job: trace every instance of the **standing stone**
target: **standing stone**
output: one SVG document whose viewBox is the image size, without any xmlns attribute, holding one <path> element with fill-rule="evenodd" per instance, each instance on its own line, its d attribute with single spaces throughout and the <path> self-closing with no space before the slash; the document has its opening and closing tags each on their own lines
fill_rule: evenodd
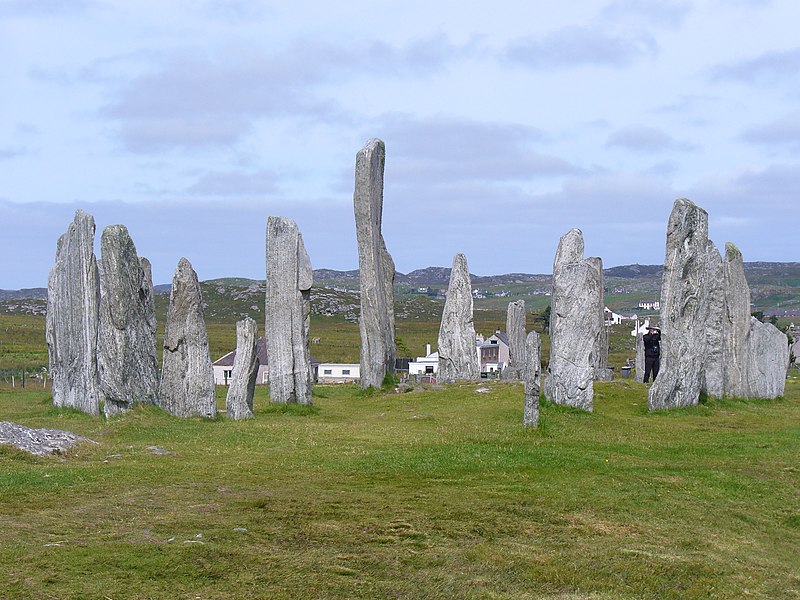
<svg viewBox="0 0 800 600">
<path fill-rule="evenodd" d="M 645 363 L 645 358 L 643 336 L 644 334 L 637 332 L 636 338 L 635 369 L 635 381 L 638 383 L 644 383 Z"/>
<path fill-rule="evenodd" d="M 509 363 L 503 371 L 502 375 L 503 379 L 512 380 L 518 380 L 523 378 L 525 367 L 526 369 L 526 320 L 525 303 L 524 299 L 508 303 L 507 313 L 506 330 L 508 338 L 509 354 Z"/>
<path fill-rule="evenodd" d="M 525 341 L 525 362 L 523 371 L 524 385 L 524 410 L 523 425 L 524 429 L 538 427 L 541 368 L 541 341 L 537 332 L 531 330 Z"/>
<path fill-rule="evenodd" d="M 270 398 L 272 403 L 287 403 L 312 404 L 312 391 L 313 377 L 308 346 L 308 332 L 310 325 L 310 293 L 313 281 L 311 262 L 305 249 L 302 237 L 295 222 L 289 218 L 269 216 L 267 226 L 267 240 L 266 249 L 267 271 L 266 312 L 265 333 L 269 366 Z"/>
<path fill-rule="evenodd" d="M 739 249 L 733 243 L 727 243 L 725 257 L 723 264 L 724 282 L 724 329 L 723 352 L 725 368 L 724 379 L 724 395 L 728 397 L 746 398 L 750 396 L 750 387 L 748 375 L 749 343 L 751 328 L 751 300 L 749 287 L 744 273 L 743 258 Z"/>
<path fill-rule="evenodd" d="M 595 334 L 593 354 L 595 367 L 594 372 L 594 380 L 607 382 L 613 380 L 613 370 L 608 368 L 608 347 L 609 343 L 608 330 L 605 325 L 604 302 L 604 292 L 605 288 L 602 259 L 598 257 L 590 257 L 585 260 L 594 270 L 593 276 L 596 281 L 594 285 L 601 291 L 597 299 L 597 304 L 595 308 L 597 312 L 595 319 L 599 325 Z"/>
<path fill-rule="evenodd" d="M 385 148 L 383 141 L 372 138 L 356 155 L 354 203 L 355 221 L 358 246 L 360 286 L 360 316 L 359 320 L 361 340 L 360 373 L 361 388 L 380 387 L 386 375 L 394 372 L 395 353 L 394 284 L 395 269 L 393 261 L 386 248 L 381 231 L 382 220 Z"/>
<path fill-rule="evenodd" d="M 473 319 L 473 299 L 467 260 L 464 254 L 460 253 L 455 255 L 453 262 L 448 290 L 441 321 L 438 339 L 438 354 L 439 358 L 438 381 L 445 383 L 453 383 L 460 380 L 472 380 L 479 379 L 480 373 Z"/>
<path fill-rule="evenodd" d="M 661 297 L 661 314 L 662 346 L 661 369 L 648 394 L 648 409 L 653 410 L 668 409 L 698 404 L 702 384 L 703 364 L 706 353 L 706 323 L 708 316 L 709 273 L 708 266 L 708 217 L 707 212 L 687 199 L 677 199 L 674 204 L 668 223 L 666 241 L 666 252 Z"/>
<path fill-rule="evenodd" d="M 544 395 L 555 403 L 591 411 L 593 406 L 593 383 L 598 362 L 599 340 L 604 327 L 602 310 L 603 294 L 602 268 L 598 269 L 598 259 L 583 260 L 584 245 L 582 233 L 579 229 L 572 229 L 560 239 L 554 262 L 550 326 L 551 345 L 548 375 L 544 383 Z"/>
<path fill-rule="evenodd" d="M 98 340 L 98 361 L 100 384 L 105 402 L 104 410 L 107 417 L 126 411 L 133 405 L 141 403 L 157 404 L 158 384 L 158 361 L 155 342 L 156 326 L 151 268 L 148 259 L 138 257 L 135 246 L 126 227 L 122 225 L 112 225 L 104 229 L 101 239 L 100 285 L 101 289 L 100 310 L 100 332 Z"/>
<path fill-rule="evenodd" d="M 706 351 L 701 389 L 710 397 L 721 398 L 724 394 L 725 362 L 725 315 L 725 282 L 723 262 L 719 252 L 713 242 L 709 241 L 707 249 L 708 278 L 708 317 L 706 323 L 705 347 Z"/>
<path fill-rule="evenodd" d="M 256 381 L 259 366 L 259 362 L 256 349 L 257 339 L 257 324 L 252 318 L 248 317 L 236 323 L 237 342 L 231 380 L 226 399 L 226 414 L 229 419 L 239 420 L 254 417 L 253 403 Z"/>
<path fill-rule="evenodd" d="M 98 270 L 93 250 L 95 229 L 94 218 L 87 213 L 78 210 L 66 233 L 61 236 L 57 243 L 55 262 L 49 274 L 46 322 L 46 334 L 54 406 L 74 408 L 93 415 L 99 415 L 102 393 L 100 389 L 97 362 L 97 347 L 100 293 Z"/>
<path fill-rule="evenodd" d="M 212 363 L 210 358 L 201 291 L 196 273 L 187 258 L 180 258 L 173 278 L 164 338 L 159 403 L 162 408 L 174 416 L 185 417 L 200 416 L 212 418 L 216 416 L 215 387 Z"/>
<path fill-rule="evenodd" d="M 789 349 L 787 336 L 770 323 L 764 323 L 751 316 L 747 367 L 750 390 L 749 397 L 756 398 L 772 399 L 782 397 L 784 393 L 786 376 L 789 365 Z"/>
</svg>

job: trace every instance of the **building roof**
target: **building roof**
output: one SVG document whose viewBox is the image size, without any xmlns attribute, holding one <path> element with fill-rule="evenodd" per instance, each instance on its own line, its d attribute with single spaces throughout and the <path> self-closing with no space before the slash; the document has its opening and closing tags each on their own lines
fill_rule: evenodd
<svg viewBox="0 0 800 600">
<path fill-rule="evenodd" d="M 506 332 L 500 331 L 498 330 L 488 337 L 481 343 L 478 344 L 479 347 L 485 347 L 496 346 L 499 344 L 492 344 L 490 340 L 493 338 L 497 338 L 501 342 L 507 346 L 509 345 L 508 336 Z"/>
<path fill-rule="evenodd" d="M 259 363 L 262 366 L 268 366 L 268 359 L 265 339 L 263 336 L 258 338 L 256 345 L 256 352 Z M 213 366 L 233 366 L 235 358 L 236 352 L 234 349 L 233 351 L 229 352 L 213 363 Z M 311 355 L 310 356 L 310 361 L 313 366 L 319 365 L 321 362 Z"/>
</svg>

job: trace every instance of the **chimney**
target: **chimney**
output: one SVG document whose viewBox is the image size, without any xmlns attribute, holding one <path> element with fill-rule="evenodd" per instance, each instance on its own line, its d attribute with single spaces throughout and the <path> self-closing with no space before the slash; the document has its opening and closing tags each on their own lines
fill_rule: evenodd
<svg viewBox="0 0 800 600">
<path fill-rule="evenodd" d="M 427 344 L 426 345 L 426 356 L 430 356 L 431 352 L 431 347 L 429 343 Z"/>
</svg>

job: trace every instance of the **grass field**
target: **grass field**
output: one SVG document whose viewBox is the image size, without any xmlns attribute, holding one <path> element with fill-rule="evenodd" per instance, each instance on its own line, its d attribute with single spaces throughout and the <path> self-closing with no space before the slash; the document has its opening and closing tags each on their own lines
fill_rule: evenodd
<svg viewBox="0 0 800 600">
<path fill-rule="evenodd" d="M 669 413 L 647 414 L 645 386 L 627 380 L 596 385 L 595 414 L 544 406 L 539 431 L 522 432 L 522 386 L 496 382 L 406 393 L 364 393 L 351 386 L 317 386 L 314 410 L 270 408 L 263 387 L 257 391 L 256 419 L 246 422 L 172 418 L 150 407 L 107 421 L 52 407 L 47 390 L 0 388 L 0 420 L 71 430 L 92 438 L 64 457 L 38 458 L 0 446 L 0 597 L 5 598 L 724 598 L 800 598 L 800 381 L 789 380 L 785 399 L 774 401 L 720 401 Z M 154 445 L 170 454 L 153 454 Z"/>
</svg>

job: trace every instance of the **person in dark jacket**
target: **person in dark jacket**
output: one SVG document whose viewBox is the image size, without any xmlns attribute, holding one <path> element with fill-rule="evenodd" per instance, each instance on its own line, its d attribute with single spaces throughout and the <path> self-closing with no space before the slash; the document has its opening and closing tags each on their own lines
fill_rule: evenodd
<svg viewBox="0 0 800 600">
<path fill-rule="evenodd" d="M 648 333 L 643 336 L 644 351 L 645 359 L 645 370 L 643 382 L 647 383 L 652 372 L 653 382 L 658 374 L 660 366 L 660 350 L 661 333 L 659 328 L 655 327 L 648 327 Z"/>
</svg>

